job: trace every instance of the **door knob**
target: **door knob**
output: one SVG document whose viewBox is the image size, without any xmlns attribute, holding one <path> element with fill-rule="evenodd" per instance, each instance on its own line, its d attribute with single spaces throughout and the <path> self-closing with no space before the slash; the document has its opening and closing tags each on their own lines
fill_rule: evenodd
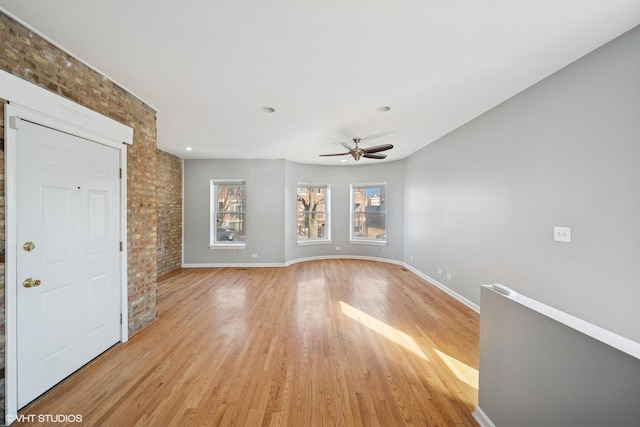
<svg viewBox="0 0 640 427">
<path fill-rule="evenodd" d="M 33 242 L 29 241 L 23 244 L 23 249 L 28 252 L 32 252 L 35 248 L 35 244 Z"/>
<path fill-rule="evenodd" d="M 23 285 L 25 288 L 36 287 L 40 286 L 42 282 L 41 281 L 40 279 L 36 279 L 28 278 L 24 280 Z"/>
</svg>

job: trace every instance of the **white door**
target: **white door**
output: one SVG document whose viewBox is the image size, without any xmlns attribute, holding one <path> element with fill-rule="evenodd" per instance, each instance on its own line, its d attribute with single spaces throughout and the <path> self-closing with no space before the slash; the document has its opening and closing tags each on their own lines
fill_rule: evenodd
<svg viewBox="0 0 640 427">
<path fill-rule="evenodd" d="M 22 407 L 120 340 L 120 304 L 119 179 L 120 163 L 117 149 L 24 121 L 16 137 L 16 158 L 17 320 L 18 408 Z"/>
</svg>

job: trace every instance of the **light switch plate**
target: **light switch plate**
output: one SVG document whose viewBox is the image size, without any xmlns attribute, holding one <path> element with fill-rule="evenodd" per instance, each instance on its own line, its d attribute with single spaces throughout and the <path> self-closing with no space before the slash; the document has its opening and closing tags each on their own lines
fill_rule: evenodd
<svg viewBox="0 0 640 427">
<path fill-rule="evenodd" d="M 564 242 L 571 242 L 571 228 L 569 227 L 555 226 L 554 229 L 554 239 L 555 241 Z"/>
</svg>

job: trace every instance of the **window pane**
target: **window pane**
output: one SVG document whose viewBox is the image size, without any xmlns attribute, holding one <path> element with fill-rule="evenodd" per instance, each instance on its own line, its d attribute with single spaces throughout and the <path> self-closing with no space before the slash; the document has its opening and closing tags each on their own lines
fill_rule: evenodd
<svg viewBox="0 0 640 427">
<path fill-rule="evenodd" d="M 323 238 L 327 237 L 325 233 L 326 229 L 325 215 L 322 213 L 313 213 L 308 212 L 306 213 L 298 213 L 298 240 Z"/>
<path fill-rule="evenodd" d="M 386 233 L 385 214 L 377 212 L 365 212 L 355 212 L 354 217 L 353 225 L 354 223 L 353 237 L 358 238 L 386 240 Z"/>
<path fill-rule="evenodd" d="M 218 213 L 216 216 L 216 243 L 222 243 L 231 241 L 236 242 L 245 242 L 245 213 Z"/>
<path fill-rule="evenodd" d="M 352 197 L 353 202 L 352 211 L 352 223 L 353 227 L 352 234 L 352 238 L 357 239 L 370 239 L 386 241 L 386 185 L 373 185 L 369 186 L 352 186 Z"/>
<path fill-rule="evenodd" d="M 327 196 L 328 192 L 326 186 L 299 186 L 297 190 L 297 207 L 298 211 L 297 222 L 297 230 L 298 240 L 321 239 L 328 239 L 327 225 L 328 227 Z"/>
<path fill-rule="evenodd" d="M 216 245 L 233 244 L 244 244 L 245 240 L 245 185 L 244 181 L 218 181 L 212 180 L 211 205 L 211 239 L 210 244 Z"/>
<path fill-rule="evenodd" d="M 217 212 L 245 212 L 245 184 L 219 184 L 217 187 Z"/>
</svg>

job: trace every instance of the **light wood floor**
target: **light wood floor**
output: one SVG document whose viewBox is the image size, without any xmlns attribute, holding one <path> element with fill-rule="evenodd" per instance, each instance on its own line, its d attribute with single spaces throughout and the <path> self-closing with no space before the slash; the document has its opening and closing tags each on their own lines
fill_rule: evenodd
<svg viewBox="0 0 640 427">
<path fill-rule="evenodd" d="M 254 268 L 186 269 L 158 283 L 158 320 L 130 338 L 129 343 L 117 345 L 22 410 L 19 414 L 81 414 L 84 425 L 111 426 L 217 426 L 401 426 L 406 425 L 477 426 L 470 414 L 477 401 L 479 315 L 400 266 L 359 260 L 324 260 L 296 264 L 286 268 Z"/>
</svg>

